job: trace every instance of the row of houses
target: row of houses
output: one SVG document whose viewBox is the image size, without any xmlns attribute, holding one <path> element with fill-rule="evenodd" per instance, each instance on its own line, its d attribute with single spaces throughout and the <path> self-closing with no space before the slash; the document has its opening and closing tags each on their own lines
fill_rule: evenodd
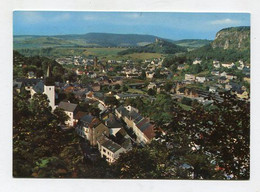
<svg viewBox="0 0 260 192">
<path fill-rule="evenodd" d="M 151 124 L 147 118 L 145 118 L 139 114 L 137 109 L 133 108 L 132 106 L 128 106 L 124 107 L 125 106 L 121 106 L 116 109 L 115 110 L 115 114 L 117 117 L 118 118 L 123 120 L 129 128 L 131 128 L 137 137 L 137 143 L 141 144 L 143 145 L 151 142 L 151 141 L 155 136 L 155 134 L 154 125 Z"/>
</svg>

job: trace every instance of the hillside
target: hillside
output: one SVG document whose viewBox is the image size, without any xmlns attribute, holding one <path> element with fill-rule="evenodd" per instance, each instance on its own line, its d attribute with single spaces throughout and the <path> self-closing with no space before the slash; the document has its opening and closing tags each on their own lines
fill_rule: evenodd
<svg viewBox="0 0 260 192">
<path fill-rule="evenodd" d="M 181 40 L 173 41 L 173 43 L 177 45 L 186 47 L 195 48 L 201 47 L 209 44 L 213 41 L 210 40 L 202 39 L 185 39 Z"/>
<path fill-rule="evenodd" d="M 249 49 L 250 47 L 250 27 L 233 27 L 229 28 L 226 28 L 219 31 L 216 35 L 215 39 L 212 43 L 212 48 L 235 49 L 240 50 Z"/>
<path fill-rule="evenodd" d="M 179 46 L 173 43 L 160 39 L 156 39 L 156 41 L 155 42 L 144 46 L 132 48 L 120 52 L 117 54 L 122 55 L 136 53 L 154 53 L 169 54 L 173 54 L 187 51 L 188 50 L 184 47 Z"/>
<path fill-rule="evenodd" d="M 246 62 L 250 63 L 250 27 L 231 27 L 233 28 L 229 28 L 223 29 L 218 32 L 217 32 L 216 36 L 214 40 L 211 44 L 204 46 L 190 52 L 189 52 L 187 56 L 193 58 L 210 59 L 214 59 L 225 62 L 232 62 L 237 61 L 241 59 Z"/>
<path fill-rule="evenodd" d="M 72 46 L 95 47 L 123 47 L 142 46 L 154 42 L 157 37 L 156 36 L 148 35 L 126 34 L 122 34 L 100 33 L 86 33 L 88 34 L 71 35 L 67 35 L 45 36 L 14 36 L 14 49 L 25 48 L 34 48 L 45 47 L 43 48 L 49 47 Z"/>
<path fill-rule="evenodd" d="M 13 36 L 13 41 L 14 49 L 27 49 L 44 48 L 67 47 L 129 47 L 144 46 L 155 42 L 156 38 L 161 38 L 156 36 L 150 35 L 128 34 L 122 34 L 100 33 L 86 33 L 88 34 L 60 35 L 48 36 L 26 35 Z M 177 40 L 178 41 L 167 39 L 163 39 L 173 43 L 177 45 L 187 47 L 194 48 L 203 46 L 211 42 L 208 40 L 193 39 Z"/>
</svg>

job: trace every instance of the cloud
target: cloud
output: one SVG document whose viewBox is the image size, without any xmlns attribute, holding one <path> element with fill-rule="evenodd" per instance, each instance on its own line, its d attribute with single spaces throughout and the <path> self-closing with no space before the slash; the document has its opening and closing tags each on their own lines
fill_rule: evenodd
<svg viewBox="0 0 260 192">
<path fill-rule="evenodd" d="M 223 19 L 210 21 L 210 24 L 214 25 L 218 25 L 231 24 L 238 24 L 241 22 L 237 20 L 233 20 L 229 18 L 225 18 L 227 19 Z"/>
<path fill-rule="evenodd" d="M 32 24 L 42 22 L 44 18 L 42 16 L 40 13 L 32 12 L 21 12 L 21 16 L 24 22 Z"/>
</svg>

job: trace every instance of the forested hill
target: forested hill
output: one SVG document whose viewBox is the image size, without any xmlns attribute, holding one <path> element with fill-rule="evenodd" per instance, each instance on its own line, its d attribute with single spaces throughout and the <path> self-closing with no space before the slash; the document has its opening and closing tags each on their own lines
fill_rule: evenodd
<svg viewBox="0 0 260 192">
<path fill-rule="evenodd" d="M 220 30 L 216 35 L 214 41 L 210 44 L 197 49 L 192 51 L 188 53 L 188 56 L 195 58 L 208 59 L 214 59 L 225 62 L 232 62 L 237 61 L 241 59 L 246 62 L 250 64 L 250 27 L 231 27 L 233 28 L 228 28 Z"/>
<path fill-rule="evenodd" d="M 80 46 L 87 47 L 135 47 L 147 45 L 153 43 L 157 38 L 164 39 L 153 35 L 131 34 L 123 34 L 101 33 L 88 33 L 86 34 L 57 35 L 51 36 L 24 35 L 13 36 L 14 49 L 40 48 L 61 47 L 82 47 Z M 163 39 L 165 40 L 181 46 L 194 48 L 195 47 L 200 47 L 210 43 L 210 41 L 208 40 L 193 39 L 177 40 Z"/>
<path fill-rule="evenodd" d="M 173 43 L 160 39 L 156 39 L 156 42 L 140 47 L 131 48 L 120 52 L 117 54 L 122 55 L 136 53 L 154 53 L 169 54 L 173 54 L 187 51 L 187 48 L 179 46 Z"/>
</svg>

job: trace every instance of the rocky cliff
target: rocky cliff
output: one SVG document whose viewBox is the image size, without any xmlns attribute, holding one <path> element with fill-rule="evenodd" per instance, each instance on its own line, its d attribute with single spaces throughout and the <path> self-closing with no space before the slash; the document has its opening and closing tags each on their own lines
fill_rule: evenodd
<svg viewBox="0 0 260 192">
<path fill-rule="evenodd" d="M 250 49 L 250 27 L 245 27 L 236 27 L 226 28 L 219 31 L 216 35 L 215 39 L 211 44 L 211 45 L 213 49 L 217 48 L 230 49 L 234 49 L 241 50 Z"/>
</svg>

